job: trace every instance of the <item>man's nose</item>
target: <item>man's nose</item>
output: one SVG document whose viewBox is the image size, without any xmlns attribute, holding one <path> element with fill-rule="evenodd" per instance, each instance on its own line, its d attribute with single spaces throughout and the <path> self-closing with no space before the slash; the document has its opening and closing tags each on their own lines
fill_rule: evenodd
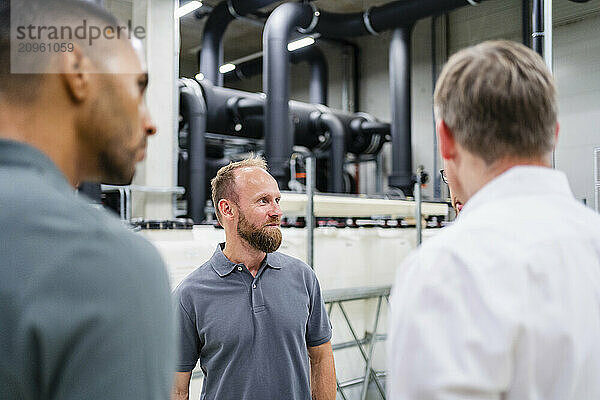
<svg viewBox="0 0 600 400">
<path fill-rule="evenodd" d="M 271 213 L 271 217 L 275 217 L 275 216 L 279 219 L 281 219 L 282 215 L 283 214 L 279 203 L 275 202 L 274 201 L 274 205 L 272 208 Z"/>
<path fill-rule="evenodd" d="M 142 128 L 144 132 L 147 136 L 151 136 L 155 134 L 156 134 L 157 130 L 156 126 L 153 121 L 148 109 L 145 105 L 143 108 L 143 113 Z"/>
</svg>

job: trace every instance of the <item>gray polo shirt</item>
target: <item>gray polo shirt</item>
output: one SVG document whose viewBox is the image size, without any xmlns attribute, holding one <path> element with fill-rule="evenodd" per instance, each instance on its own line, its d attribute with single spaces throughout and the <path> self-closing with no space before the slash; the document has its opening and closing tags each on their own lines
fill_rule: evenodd
<svg viewBox="0 0 600 400">
<path fill-rule="evenodd" d="M 126 230 L 118 220 L 102 210 L 94 209 L 79 197 L 50 159 L 32 147 L 0 139 L 0 400 L 23 399 L 168 399 L 170 393 L 175 357 L 175 328 L 168 277 L 156 249 L 142 238 Z"/>
<path fill-rule="evenodd" d="M 319 283 L 313 271 L 302 261 L 278 252 L 267 254 L 255 278 L 243 264 L 234 264 L 223 255 L 221 244 L 217 248 L 211 259 L 193 272 L 176 288 L 175 295 L 179 301 L 180 339 L 180 356 L 178 366 L 180 372 L 192 371 L 199 359 L 205 377 L 201 400 L 310 400 L 309 361 L 307 347 L 317 346 L 330 341 L 332 331 L 321 295 Z"/>
</svg>

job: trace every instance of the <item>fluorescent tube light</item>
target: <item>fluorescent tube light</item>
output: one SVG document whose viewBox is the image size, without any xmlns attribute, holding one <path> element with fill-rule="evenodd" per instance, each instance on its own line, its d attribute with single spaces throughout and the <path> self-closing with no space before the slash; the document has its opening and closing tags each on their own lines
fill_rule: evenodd
<svg viewBox="0 0 600 400">
<path fill-rule="evenodd" d="M 180 18 L 192 12 L 201 7 L 202 7 L 202 2 L 194 0 L 193 0 L 180 7 L 175 13 L 175 18 Z"/>
<path fill-rule="evenodd" d="M 289 51 L 293 51 L 301 48 L 306 47 L 315 43 L 315 39 L 312 37 L 306 37 L 289 43 L 287 47 Z"/>
<path fill-rule="evenodd" d="M 226 63 L 228 64 L 221 65 L 219 68 L 219 72 L 222 74 L 235 70 L 236 66 L 235 65 L 231 63 Z"/>
</svg>

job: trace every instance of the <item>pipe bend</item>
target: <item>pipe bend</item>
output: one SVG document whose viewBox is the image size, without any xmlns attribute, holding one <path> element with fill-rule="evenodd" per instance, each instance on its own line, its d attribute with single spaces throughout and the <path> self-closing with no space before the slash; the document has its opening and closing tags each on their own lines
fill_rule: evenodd
<svg viewBox="0 0 600 400">
<path fill-rule="evenodd" d="M 284 41 L 287 48 L 287 41 L 292 30 L 297 27 L 307 28 L 312 20 L 312 8 L 309 4 L 291 3 L 284 3 L 277 7 L 268 18 L 264 29 L 263 40 L 268 42 L 279 41 Z"/>
<path fill-rule="evenodd" d="M 346 151 L 346 131 L 344 126 L 338 117 L 331 113 L 322 113 L 319 118 L 321 127 L 327 129 L 331 136 L 331 141 L 330 176 L 331 181 L 328 187 L 329 190 L 336 193 L 342 193 L 344 190 L 344 162 Z"/>
</svg>

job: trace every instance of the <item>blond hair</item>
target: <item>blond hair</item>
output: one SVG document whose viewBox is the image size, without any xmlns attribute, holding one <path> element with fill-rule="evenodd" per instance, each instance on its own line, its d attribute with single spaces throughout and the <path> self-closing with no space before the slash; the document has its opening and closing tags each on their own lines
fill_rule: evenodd
<svg viewBox="0 0 600 400">
<path fill-rule="evenodd" d="M 553 150 L 557 116 L 556 88 L 552 75 L 539 55 L 521 44 L 508 41 L 488 41 L 478 45 L 464 49 L 453 55 L 443 69 L 436 86 L 434 97 L 434 107 L 436 119 L 443 120 L 453 133 L 456 141 L 472 153 L 482 158 L 489 165 L 498 160 L 509 157 L 527 158 L 541 157 Z"/>
<path fill-rule="evenodd" d="M 235 171 L 242 168 L 254 167 L 268 171 L 267 163 L 263 158 L 252 156 L 248 158 L 237 162 L 232 162 L 218 170 L 216 175 L 211 181 L 211 189 L 212 199 L 216 214 L 218 220 L 221 222 L 221 215 L 218 206 L 218 202 L 222 199 L 227 199 L 236 202 L 239 200 L 238 194 L 235 190 Z"/>
</svg>

